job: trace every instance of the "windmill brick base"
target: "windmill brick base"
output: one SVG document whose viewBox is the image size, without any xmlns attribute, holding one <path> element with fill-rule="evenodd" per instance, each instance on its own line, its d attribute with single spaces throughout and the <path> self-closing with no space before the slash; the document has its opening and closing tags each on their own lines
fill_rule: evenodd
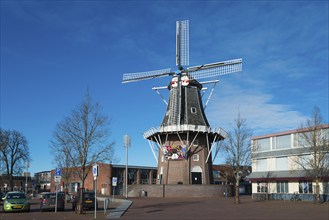
<svg viewBox="0 0 329 220">
<path fill-rule="evenodd" d="M 197 130 L 176 129 L 176 131 L 164 132 L 164 127 L 160 127 L 159 129 L 153 129 L 145 133 L 144 137 L 148 139 L 153 149 L 158 149 L 158 173 L 157 184 L 213 184 L 212 165 L 212 157 L 211 153 L 215 145 L 218 141 L 223 139 L 224 131 L 220 129 L 213 131 L 208 127 L 204 126 L 177 126 L 177 128 L 187 127 L 199 129 Z M 154 142 L 156 145 L 154 148 Z"/>
</svg>

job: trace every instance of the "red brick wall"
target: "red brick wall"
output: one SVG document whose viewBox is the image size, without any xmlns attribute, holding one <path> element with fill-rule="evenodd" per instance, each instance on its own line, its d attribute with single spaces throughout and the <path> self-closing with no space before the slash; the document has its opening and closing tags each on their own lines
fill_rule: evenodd
<svg viewBox="0 0 329 220">
<path fill-rule="evenodd" d="M 176 184 L 181 181 L 184 184 L 192 184 L 191 174 L 191 170 L 196 166 L 200 167 L 202 171 L 202 184 L 209 184 L 213 183 L 212 173 L 210 170 L 212 169 L 211 156 L 206 164 L 205 162 L 208 155 L 208 149 L 206 137 L 200 133 L 197 139 L 199 141 L 197 146 L 192 145 L 189 151 L 189 155 L 188 159 L 175 159 L 177 160 L 169 159 L 170 160 L 163 159 L 164 156 L 162 150 L 159 150 L 158 161 L 158 174 L 161 174 L 161 168 L 162 170 L 162 184 Z M 169 137 L 165 145 L 172 146 L 181 145 L 181 141 L 174 139 L 178 137 L 173 136 Z M 199 156 L 199 161 L 193 161 L 193 155 L 197 155 Z M 159 185 L 160 181 L 157 182 Z"/>
<path fill-rule="evenodd" d="M 224 193 L 225 186 L 221 185 L 204 185 L 206 184 L 199 185 L 193 185 L 170 184 L 166 185 L 135 185 L 129 186 L 129 190 L 128 197 L 140 197 L 142 190 L 146 191 L 148 197 L 218 197 L 223 196 L 223 191 Z"/>
</svg>

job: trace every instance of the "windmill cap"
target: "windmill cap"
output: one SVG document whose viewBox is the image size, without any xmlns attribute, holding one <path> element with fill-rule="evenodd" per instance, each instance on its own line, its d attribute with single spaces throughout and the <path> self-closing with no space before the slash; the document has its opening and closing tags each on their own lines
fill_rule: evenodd
<svg viewBox="0 0 329 220">
<path fill-rule="evenodd" d="M 189 85 L 185 87 L 197 87 L 200 91 L 203 87 L 202 84 L 200 84 L 197 80 L 193 79 L 190 79 L 189 84 Z M 169 89 L 167 90 L 171 90 L 172 88 L 172 82 L 170 82 L 167 88 Z"/>
</svg>

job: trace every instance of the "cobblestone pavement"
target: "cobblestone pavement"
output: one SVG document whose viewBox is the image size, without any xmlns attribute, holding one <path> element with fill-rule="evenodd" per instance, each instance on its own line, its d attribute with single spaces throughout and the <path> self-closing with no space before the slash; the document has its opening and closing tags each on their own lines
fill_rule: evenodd
<svg viewBox="0 0 329 220">
<path fill-rule="evenodd" d="M 120 219 L 190 219 L 217 219 L 231 219 L 270 220 L 286 219 L 289 220 L 293 219 L 304 220 L 329 220 L 329 202 L 318 205 L 308 202 L 274 201 L 256 201 L 251 199 L 251 196 L 241 196 L 241 204 L 236 205 L 233 198 L 226 199 L 222 197 L 220 198 L 163 198 L 159 199 L 155 198 L 140 198 L 130 199 L 134 202 L 132 205 Z"/>
<path fill-rule="evenodd" d="M 308 202 L 274 201 L 258 201 L 252 200 L 250 196 L 241 196 L 241 204 L 236 205 L 233 198 L 226 199 L 222 197 L 212 198 L 129 198 L 133 203 L 120 218 L 121 220 L 130 219 L 176 219 L 190 220 L 193 219 L 217 219 L 229 219 L 272 220 L 285 219 L 289 220 L 293 219 L 304 220 L 329 220 L 329 202 L 318 205 Z M 62 219 L 69 220 L 89 220 L 94 219 L 94 211 L 87 211 L 82 215 L 75 214 L 71 209 L 70 203 L 64 212 L 39 212 L 39 204 L 32 204 L 30 213 L 0 213 L 0 220 L 58 220 Z M 99 209 L 97 212 L 97 219 L 111 219 L 110 212 L 119 212 L 118 208 L 122 209 L 123 199 L 110 203 L 110 208 L 104 215 L 103 202 L 99 203 Z"/>
</svg>

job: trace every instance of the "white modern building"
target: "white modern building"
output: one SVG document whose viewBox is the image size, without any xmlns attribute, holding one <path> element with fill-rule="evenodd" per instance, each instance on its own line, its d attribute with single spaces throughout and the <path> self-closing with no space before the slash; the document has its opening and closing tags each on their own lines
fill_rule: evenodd
<svg viewBox="0 0 329 220">
<path fill-rule="evenodd" d="M 315 179 L 309 173 L 312 169 L 310 164 L 302 163 L 303 159 L 309 162 L 314 156 L 312 148 L 307 143 L 302 133 L 307 133 L 312 134 L 310 130 L 291 130 L 289 131 L 259 136 L 251 137 L 252 145 L 252 173 L 247 177 L 252 184 L 252 194 L 254 199 L 264 199 L 287 200 L 297 197 L 298 200 L 306 200 L 313 201 L 315 192 Z M 327 157 L 323 161 L 325 166 L 325 170 L 328 171 L 329 163 L 329 124 L 321 126 L 318 133 L 325 153 L 320 155 Z M 327 171 L 326 175 L 322 175 L 320 183 L 320 195 L 322 200 L 329 201 L 329 176 Z M 309 170 L 304 169 L 306 166 Z"/>
</svg>

